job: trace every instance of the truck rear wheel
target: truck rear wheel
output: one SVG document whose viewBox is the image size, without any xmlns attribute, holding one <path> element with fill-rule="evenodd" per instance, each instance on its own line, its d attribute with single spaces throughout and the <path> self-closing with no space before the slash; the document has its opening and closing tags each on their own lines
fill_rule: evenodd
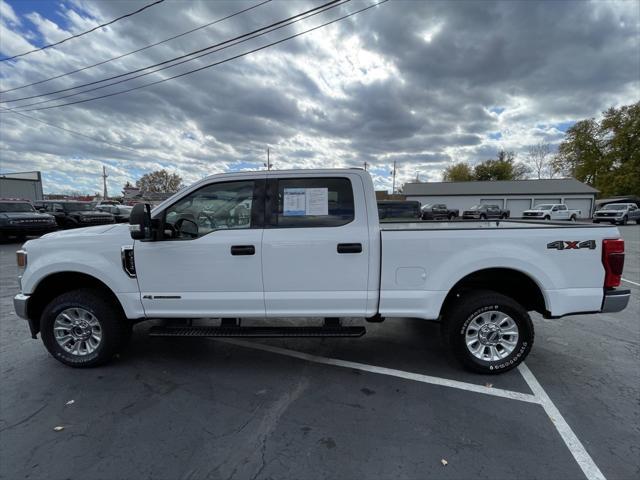
<svg viewBox="0 0 640 480">
<path fill-rule="evenodd" d="M 51 301 L 43 311 L 41 319 L 41 335 L 44 344 L 53 357 L 66 365 L 81 368 L 94 367 L 108 362 L 121 348 L 127 341 L 131 334 L 131 325 L 122 314 L 119 306 L 104 298 L 100 291 L 90 289 L 79 289 L 62 294 Z"/>
<path fill-rule="evenodd" d="M 485 290 L 478 290 L 461 295 L 457 302 L 445 314 L 443 329 L 444 338 L 456 358 L 466 369 L 485 374 L 496 374 L 511 370 L 524 360 L 530 351 L 534 340 L 534 329 L 533 324 L 526 310 L 511 298 L 493 291 Z"/>
</svg>

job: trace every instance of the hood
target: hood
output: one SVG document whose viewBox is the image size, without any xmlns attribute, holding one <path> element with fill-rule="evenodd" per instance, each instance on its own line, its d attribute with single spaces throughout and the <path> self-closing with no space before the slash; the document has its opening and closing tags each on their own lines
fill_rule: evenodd
<svg viewBox="0 0 640 480">
<path fill-rule="evenodd" d="M 54 220 L 55 218 L 48 214 L 39 213 L 35 212 L 0 212 L 0 218 L 5 218 L 11 220 Z"/>
<path fill-rule="evenodd" d="M 80 237 L 95 236 L 109 233 L 117 235 L 123 233 L 130 238 L 128 227 L 126 224 L 110 224 L 106 225 L 95 226 L 57 231 L 44 235 L 39 239 L 61 239 L 59 238 L 70 239 L 76 237 Z"/>
</svg>

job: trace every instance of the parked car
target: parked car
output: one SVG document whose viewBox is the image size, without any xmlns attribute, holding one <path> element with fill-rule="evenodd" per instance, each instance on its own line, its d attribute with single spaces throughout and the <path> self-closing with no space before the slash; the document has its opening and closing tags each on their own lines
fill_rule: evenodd
<svg viewBox="0 0 640 480">
<path fill-rule="evenodd" d="M 64 228 L 76 228 L 115 223 L 114 216 L 109 213 L 97 210 L 92 206 L 91 202 L 54 200 L 48 201 L 37 202 L 41 210 L 54 216 L 59 227 Z"/>
<path fill-rule="evenodd" d="M 582 214 L 580 210 L 569 210 L 565 204 L 541 204 L 536 206 L 532 209 L 526 210 L 523 213 L 523 218 L 528 219 L 559 220 L 576 221 Z"/>
<path fill-rule="evenodd" d="M 424 204 L 421 209 L 421 215 L 423 220 L 442 220 L 446 219 L 451 220 L 459 216 L 459 209 L 449 209 L 446 204 Z"/>
<path fill-rule="evenodd" d="M 593 218 L 593 223 L 608 222 L 616 224 L 626 225 L 628 221 L 634 221 L 638 224 L 640 224 L 640 210 L 637 205 L 630 203 L 614 203 L 612 204 L 608 204 L 595 212 Z"/>
<path fill-rule="evenodd" d="M 510 216 L 510 211 L 502 209 L 497 205 L 487 204 L 480 204 L 472 206 L 469 210 L 463 211 L 462 219 L 487 219 L 494 218 L 505 219 Z"/>
<path fill-rule="evenodd" d="M 113 215 L 116 223 L 125 223 L 129 222 L 130 213 L 133 207 L 132 206 L 118 205 L 101 205 L 99 204 L 96 208 L 97 210 L 109 213 Z"/>
<path fill-rule="evenodd" d="M 30 202 L 21 200 L 4 200 L 0 199 L 0 239 L 3 240 L 9 237 L 16 237 L 21 240 L 30 235 L 40 235 L 54 231 L 57 227 L 54 216 L 38 212 Z"/>
<path fill-rule="evenodd" d="M 526 222 L 468 223 L 458 230 L 433 222 L 379 224 L 373 183 L 367 171 L 347 170 L 240 172 L 210 176 L 178 192 L 150 212 L 148 204 L 134 205 L 129 225 L 99 226 L 78 231 L 57 232 L 26 242 L 16 256 L 21 272 L 20 293 L 13 298 L 16 314 L 28 320 L 33 338 L 39 333 L 47 349 L 59 362 L 76 367 L 91 367 L 107 362 L 123 348 L 135 322 L 154 319 L 277 318 L 325 317 L 325 326 L 297 325 L 273 326 L 232 324 L 153 325 L 148 333 L 153 336 L 327 337 L 364 335 L 365 326 L 339 324 L 335 317 L 361 317 L 378 322 L 387 317 L 412 317 L 442 322 L 444 340 L 461 363 L 469 369 L 488 374 L 510 371 L 525 359 L 532 347 L 535 332 L 528 311 L 537 311 L 546 318 L 625 309 L 630 297 L 629 289 L 619 289 L 624 261 L 624 242 L 615 226 L 550 224 L 544 228 Z M 202 211 L 214 212 L 213 218 L 198 222 Z M 251 215 L 244 215 L 248 203 Z"/>
<path fill-rule="evenodd" d="M 409 221 L 414 222 L 421 219 L 420 202 L 416 201 L 378 201 L 377 204 L 380 222 Z"/>
</svg>

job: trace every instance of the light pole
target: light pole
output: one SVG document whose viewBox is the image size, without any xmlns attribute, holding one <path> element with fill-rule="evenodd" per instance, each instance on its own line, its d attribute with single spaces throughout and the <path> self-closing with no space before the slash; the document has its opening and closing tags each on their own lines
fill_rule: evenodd
<svg viewBox="0 0 640 480">
<path fill-rule="evenodd" d="M 395 190 L 396 172 L 396 162 L 394 159 L 393 168 L 393 169 L 391 173 L 393 177 L 392 190 L 392 195 L 395 194 Z"/>
</svg>

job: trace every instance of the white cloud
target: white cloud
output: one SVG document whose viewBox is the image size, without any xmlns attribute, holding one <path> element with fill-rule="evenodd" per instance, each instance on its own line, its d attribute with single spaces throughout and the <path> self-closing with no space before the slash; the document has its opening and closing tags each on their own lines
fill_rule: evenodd
<svg viewBox="0 0 640 480">
<path fill-rule="evenodd" d="M 640 97 L 639 12 L 627 2 L 563 2 L 550 9 L 547 2 L 408 2 L 394 1 L 310 34 L 244 58 L 149 88 L 81 105 L 27 113 L 41 120 L 131 149 L 120 149 L 73 135 L 9 113 L 0 113 L 0 170 L 42 170 L 47 191 L 77 190 L 92 193 L 101 189 L 100 167 L 107 165 L 112 193 L 150 169 L 175 169 L 188 182 L 222 171 L 262 167 L 269 146 L 276 168 L 369 165 L 377 188 L 390 188 L 393 160 L 398 164 L 398 184 L 417 178 L 436 181 L 449 162 L 464 160 L 473 162 L 492 157 L 500 147 L 516 151 L 523 159 L 528 145 L 544 139 L 556 145 L 563 136 L 558 125 L 597 115 L 609 106 L 633 103 Z M 12 88 L 104 60 L 201 25 L 255 3 L 193 1 L 188 3 L 167 1 L 136 16 L 53 48 L 0 64 L 0 89 Z M 176 40 L 84 72 L 0 96 L 3 100 L 61 89 L 156 63 L 259 27 L 317 5 L 310 2 L 275 1 L 240 16 Z M 82 31 L 136 9 L 146 2 L 95 2 L 88 0 L 66 0 L 56 5 L 56 14 L 13 9 L 10 2 L 0 0 L 2 19 L 1 54 L 12 55 Z M 366 0 L 355 0 L 338 9 L 180 67 L 131 82 L 134 86 L 225 58 L 316 25 L 366 5 Z M 127 83 L 96 92 L 105 93 L 128 87 Z"/>
</svg>

